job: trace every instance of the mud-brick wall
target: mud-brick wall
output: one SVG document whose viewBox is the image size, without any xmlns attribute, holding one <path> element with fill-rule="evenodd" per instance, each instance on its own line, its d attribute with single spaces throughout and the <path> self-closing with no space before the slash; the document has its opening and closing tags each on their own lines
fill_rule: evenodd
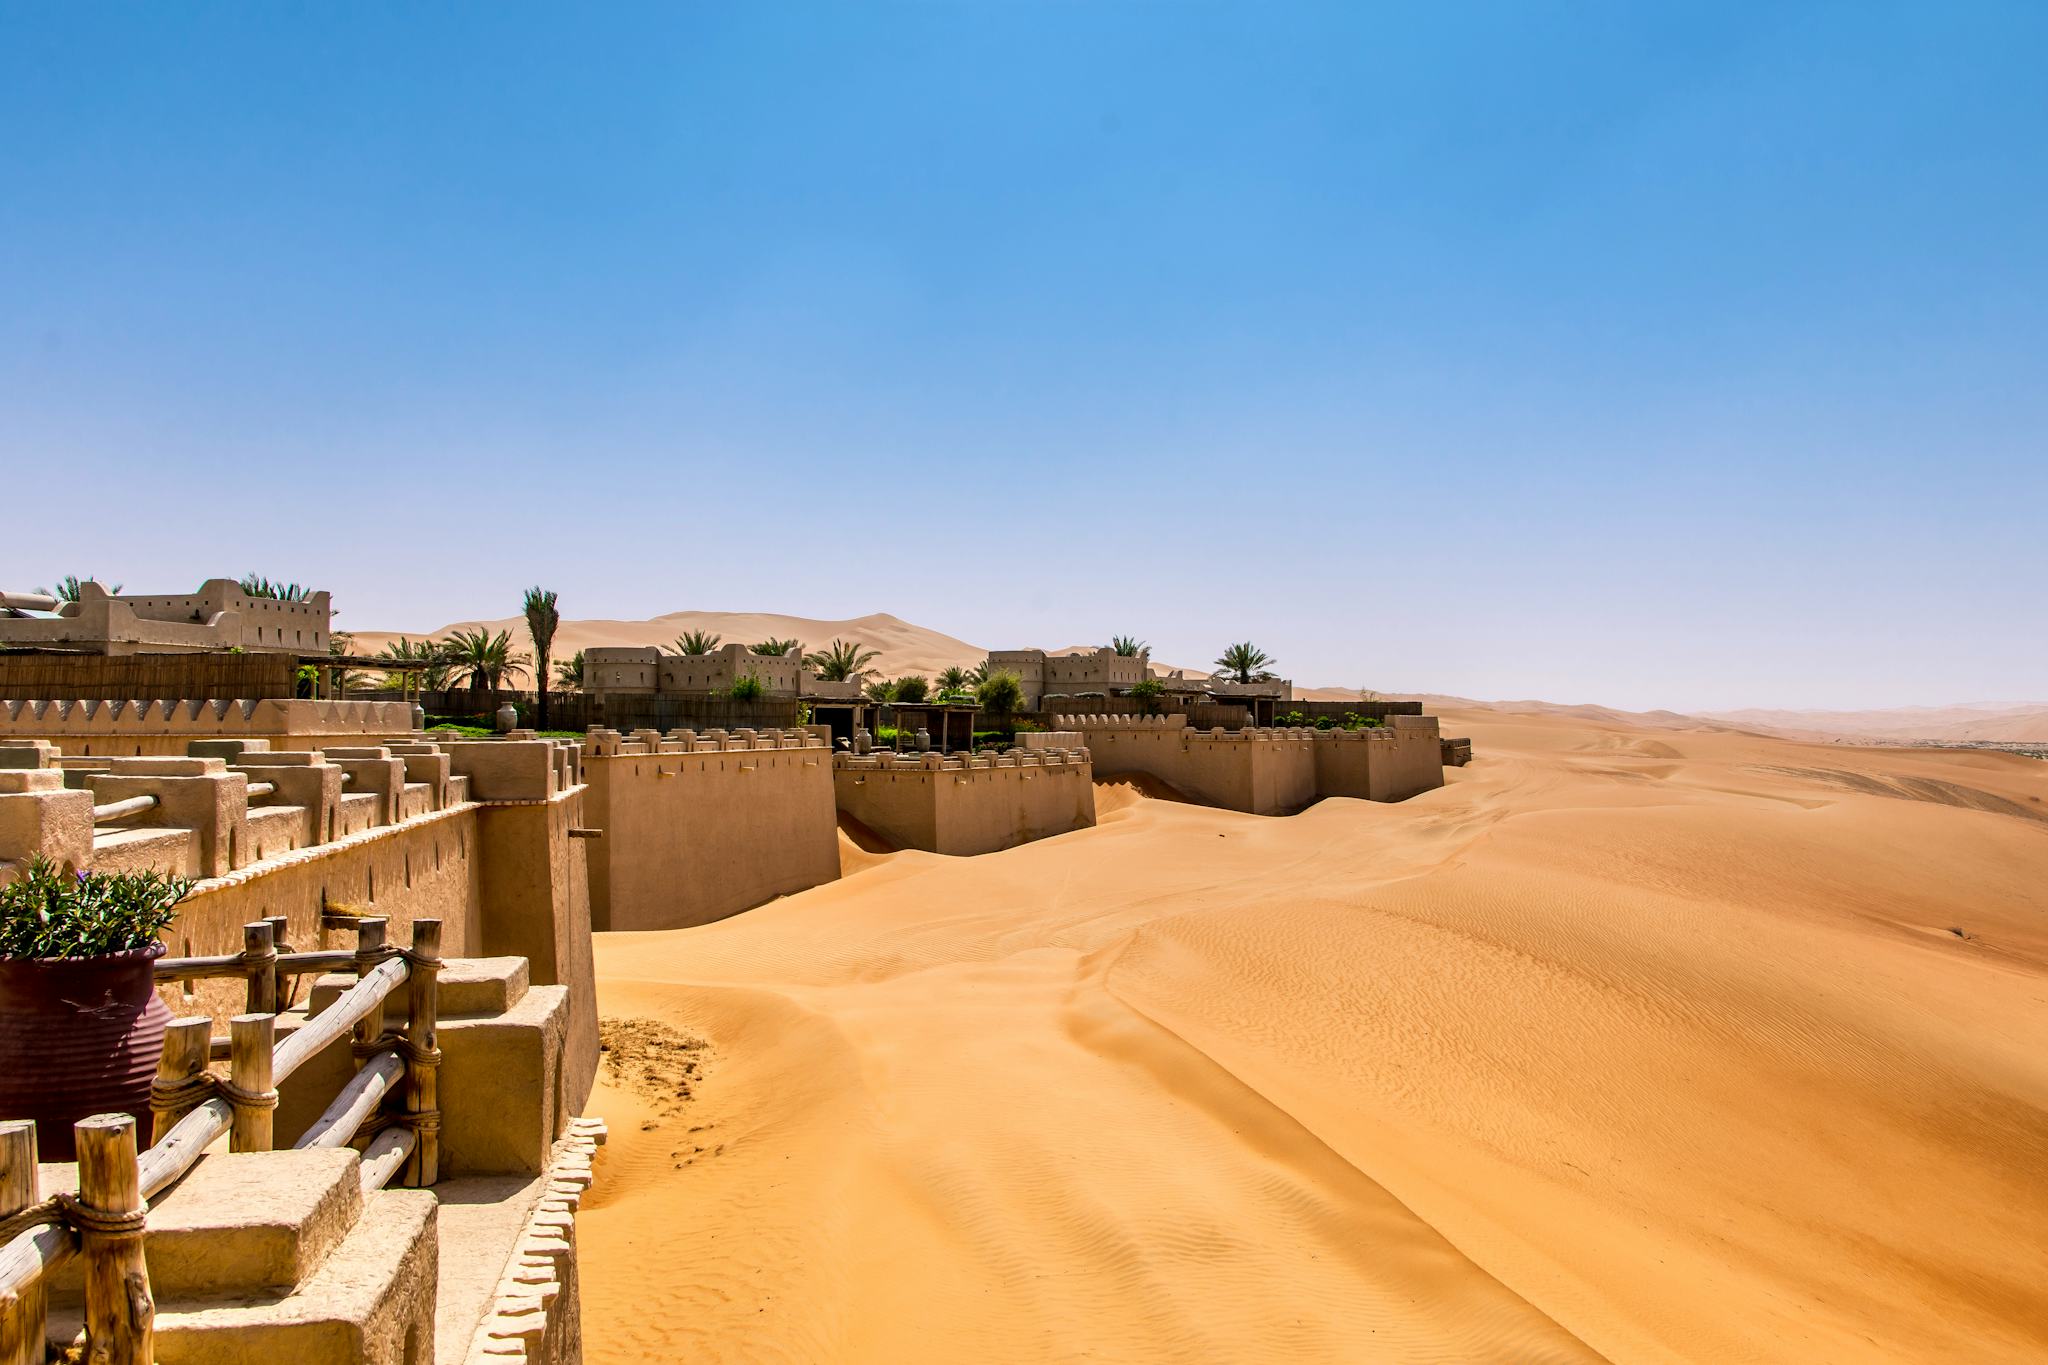
<svg viewBox="0 0 2048 1365">
<path fill-rule="evenodd" d="M 834 771 L 835 796 L 840 810 L 898 846 L 960 856 L 991 852 L 1095 824 L 1093 773 L 1087 762 L 1069 761 L 1051 766 L 1033 762 L 1009 766 L 876 769 L 846 766 Z"/>
<path fill-rule="evenodd" d="M 604 832 L 602 839 L 589 841 L 593 924 L 600 930 L 666 929 L 708 923 L 839 876 L 837 828 L 829 750 L 813 746 L 692 752 L 633 753 L 585 757 L 588 823 Z"/>
<path fill-rule="evenodd" d="M 221 877 L 199 882 L 180 906 L 178 917 L 162 936 L 170 956 L 211 956 L 240 952 L 245 923 L 280 915 L 287 917 L 286 940 L 294 951 L 354 947 L 354 932 L 350 927 L 323 927 L 323 908 L 338 907 L 387 918 L 390 943 L 409 943 L 412 920 L 430 916 L 443 920 L 442 954 L 449 957 L 480 955 L 482 944 L 477 808 L 464 806 L 390 826 L 375 827 L 328 844 L 292 851 Z M 241 982 L 196 982 L 189 997 L 179 985 L 162 988 L 175 1014 L 212 1013 L 220 1020 L 243 1009 Z"/>
</svg>

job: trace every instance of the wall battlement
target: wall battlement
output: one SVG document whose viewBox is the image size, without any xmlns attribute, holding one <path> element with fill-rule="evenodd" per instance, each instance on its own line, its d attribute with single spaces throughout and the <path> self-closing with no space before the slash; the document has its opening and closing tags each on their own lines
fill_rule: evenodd
<svg viewBox="0 0 2048 1365">
<path fill-rule="evenodd" d="M 1135 772 L 1155 776 L 1196 801 L 1262 814 L 1291 813 L 1322 797 L 1341 796 L 1384 801 L 1398 800 L 1442 785 L 1442 751 L 1435 716 L 1392 716 L 1386 725 L 1347 731 L 1300 727 L 1197 730 L 1187 726 L 1184 715 L 1144 716 L 1081 714 L 1061 718 L 1086 739 L 1097 769 L 1105 773 Z"/>
<path fill-rule="evenodd" d="M 837 809 L 899 847 L 959 856 L 992 852 L 1095 824 L 1093 766 L 1086 748 L 1036 750 L 1012 749 L 1002 754 L 886 753 L 834 754 L 832 772 Z"/>
<path fill-rule="evenodd" d="M 593 923 L 600 930 L 662 929 L 707 923 L 838 877 L 839 867 L 830 757 L 825 741 L 809 731 L 617 731 L 593 727 L 584 754 L 589 819 L 604 835 L 589 845 Z"/>
<path fill-rule="evenodd" d="M 415 734 L 413 708 L 407 702 L 276 699 L 111 701 L 90 699 L 0 701 L 0 744 L 15 739 L 49 739 L 65 744 L 68 751 L 104 753 L 115 743 L 131 755 L 181 755 L 188 740 L 199 738 L 267 739 L 280 748 L 310 748 L 323 739 Z"/>
</svg>

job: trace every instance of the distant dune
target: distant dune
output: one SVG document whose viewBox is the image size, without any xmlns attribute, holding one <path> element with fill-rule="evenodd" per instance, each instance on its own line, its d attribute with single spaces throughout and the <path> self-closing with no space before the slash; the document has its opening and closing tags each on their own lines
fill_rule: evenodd
<svg viewBox="0 0 2048 1365">
<path fill-rule="evenodd" d="M 2041 1362 L 2048 1351 L 2048 763 L 2010 755 L 1793 743 L 1683 718 L 1524 702 L 1439 708 L 1477 754 L 1443 789 L 1391 807 L 1335 799 L 1283 820 L 1211 810 L 1105 775 L 1100 826 L 981 858 L 890 851 L 849 831 L 845 879 L 696 930 L 598 936 L 601 1012 L 709 1042 L 702 1079 L 607 1071 L 593 1104 L 613 1133 L 578 1225 L 586 1344 L 592 1362 L 1371 1362 Z"/>
<path fill-rule="evenodd" d="M 554 643 L 555 656 L 562 660 L 588 647 L 670 647 L 678 636 L 695 629 L 719 635 L 723 642 L 753 643 L 771 638 L 800 640 L 807 650 L 823 647 L 836 637 L 880 652 L 873 668 L 892 677 L 914 672 L 928 676 L 955 665 L 970 668 L 986 660 L 988 650 L 883 613 L 846 620 L 826 620 L 769 613 L 681 611 L 646 620 L 563 620 Z M 531 650 L 523 616 L 489 621 L 457 622 L 427 633 L 426 638 L 440 638 L 452 632 L 484 626 L 493 631 L 510 630 L 521 648 Z M 356 633 L 357 649 L 373 654 L 400 633 L 367 631 Z"/>
<path fill-rule="evenodd" d="M 1983 703 L 1857 711 L 1751 709 L 1709 714 L 1703 718 L 1746 729 L 1798 738 L 1851 738 L 1896 741 L 1965 741 L 2048 742 L 2048 701 L 2016 704 Z"/>
</svg>

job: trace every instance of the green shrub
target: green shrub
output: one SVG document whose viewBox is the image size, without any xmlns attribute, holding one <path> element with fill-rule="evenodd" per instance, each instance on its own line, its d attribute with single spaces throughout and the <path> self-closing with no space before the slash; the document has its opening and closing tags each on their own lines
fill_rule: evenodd
<svg viewBox="0 0 2048 1365">
<path fill-rule="evenodd" d="M 929 692 L 929 682 L 925 677 L 914 675 L 909 675 L 896 679 L 893 688 L 893 701 L 906 704 L 922 703 L 927 699 Z"/>
<path fill-rule="evenodd" d="M 35 959 L 93 957 L 147 947 L 176 918 L 176 906 L 190 890 L 191 881 L 154 871 L 115 873 L 67 872 L 39 855 L 31 859 L 22 876 L 0 890 L 0 957 Z"/>
<path fill-rule="evenodd" d="M 1009 717 L 1022 706 L 1023 694 L 1020 680 L 1014 672 L 999 671 L 990 674 L 977 688 L 977 698 L 984 713 L 998 717 Z"/>
<path fill-rule="evenodd" d="M 1144 714 L 1150 715 L 1157 714 L 1161 708 L 1161 700 L 1164 690 L 1163 685 L 1158 679 L 1146 678 L 1132 685 L 1127 691 L 1126 695 L 1139 703 Z"/>
<path fill-rule="evenodd" d="M 729 694 L 734 700 L 758 700 L 764 696 L 766 689 L 759 676 L 750 672 L 736 679 L 731 688 Z"/>
</svg>

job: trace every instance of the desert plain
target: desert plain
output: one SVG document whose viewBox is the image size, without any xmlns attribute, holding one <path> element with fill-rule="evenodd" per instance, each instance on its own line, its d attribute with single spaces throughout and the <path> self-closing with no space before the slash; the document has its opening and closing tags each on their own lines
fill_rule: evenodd
<svg viewBox="0 0 2048 1365">
<path fill-rule="evenodd" d="M 1393 806 L 1330 799 L 1284 819 L 1219 812 L 1100 773 L 1099 826 L 986 857 L 950 859 L 844 837 L 845 878 L 707 927 L 598 937 L 600 1000 L 612 1046 L 594 1105 L 614 1134 L 578 1229 L 587 1348 L 593 1361 L 2037 1361 L 2048 1358 L 2048 763 L 2012 754 L 1806 743 L 1697 722 L 1652 723 L 1564 707 L 1447 710 L 1444 733 L 1472 736 L 1477 759 L 1439 790 Z"/>
</svg>

